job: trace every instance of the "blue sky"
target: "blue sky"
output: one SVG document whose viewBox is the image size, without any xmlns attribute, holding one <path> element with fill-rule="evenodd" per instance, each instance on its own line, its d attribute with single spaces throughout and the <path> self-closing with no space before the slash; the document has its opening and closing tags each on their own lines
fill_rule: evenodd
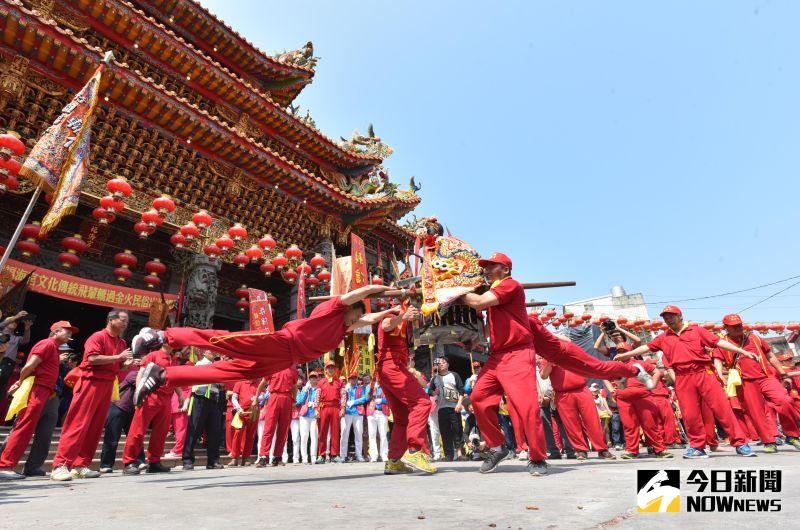
<svg viewBox="0 0 800 530">
<path fill-rule="evenodd" d="M 537 298 L 559 303 L 604 294 L 616 283 L 643 294 L 649 302 L 697 297 L 752 287 L 800 274 L 796 241 L 800 156 L 800 38 L 796 25 L 800 3 L 791 1 L 643 2 L 636 1 L 404 2 L 202 0 L 203 4 L 263 50 L 296 49 L 311 39 L 320 60 L 314 82 L 297 99 L 329 137 L 347 136 L 373 121 L 377 133 L 396 150 L 387 163 L 393 179 L 405 186 L 411 174 L 423 185 L 419 215 L 436 215 L 456 234 L 485 254 L 502 249 L 515 261 L 515 277 L 527 281 L 576 280 L 578 287 L 536 292 Z M 793 283 L 789 282 L 733 296 L 683 303 L 686 317 L 697 320 L 719 320 L 724 313 L 739 310 Z M 800 285 L 744 313 L 747 321 L 800 320 Z"/>
</svg>

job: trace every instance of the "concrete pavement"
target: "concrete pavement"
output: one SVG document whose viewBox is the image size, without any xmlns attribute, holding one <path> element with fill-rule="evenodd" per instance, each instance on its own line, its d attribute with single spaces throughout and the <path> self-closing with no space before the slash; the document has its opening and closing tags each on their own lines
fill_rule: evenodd
<svg viewBox="0 0 800 530">
<path fill-rule="evenodd" d="M 119 472 L 96 479 L 57 483 L 42 478 L 0 483 L 0 525 L 4 528 L 46 528 L 64 524 L 93 528 L 232 528 L 246 526 L 256 528 L 321 527 L 326 528 L 444 528 L 458 526 L 469 528 L 648 528 L 702 527 L 735 528 L 795 527 L 800 517 L 800 452 L 784 446 L 779 454 L 747 459 L 734 456 L 730 447 L 706 460 L 685 461 L 677 450 L 675 460 L 602 461 L 591 459 L 583 463 L 565 460 L 553 463 L 548 477 L 530 477 L 521 461 L 505 461 L 493 475 L 479 475 L 476 463 L 442 463 L 436 476 L 383 476 L 381 463 L 305 465 L 258 469 L 252 467 L 217 470 L 174 471 L 163 475 L 122 476 Z M 782 492 L 774 495 L 752 494 L 758 498 L 780 498 L 783 510 L 776 513 L 686 513 L 686 494 L 695 492 L 684 484 L 691 469 L 782 469 Z M 636 513 L 637 474 L 635 469 L 680 469 L 683 493 L 681 513 Z"/>
</svg>

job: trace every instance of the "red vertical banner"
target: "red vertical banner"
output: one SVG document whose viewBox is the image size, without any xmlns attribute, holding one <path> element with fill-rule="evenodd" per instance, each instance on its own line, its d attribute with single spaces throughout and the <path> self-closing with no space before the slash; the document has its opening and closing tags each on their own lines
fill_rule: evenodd
<svg viewBox="0 0 800 530">
<path fill-rule="evenodd" d="M 351 275 L 351 290 L 353 290 L 368 285 L 369 281 L 368 276 L 366 254 L 364 241 L 358 236 L 351 233 Z M 368 312 L 370 309 L 369 300 L 365 300 Z"/>
<path fill-rule="evenodd" d="M 250 315 L 250 330 L 267 330 L 271 333 L 275 332 L 274 324 L 271 305 L 269 301 L 267 293 L 261 290 L 249 288 Z"/>
<path fill-rule="evenodd" d="M 422 242 L 420 236 L 415 239 L 413 254 L 414 262 L 414 266 L 413 275 L 415 276 L 419 275 L 420 264 L 420 260 L 419 256 L 421 251 Z"/>
<path fill-rule="evenodd" d="M 299 319 L 305 318 L 306 314 L 306 288 L 305 273 L 304 268 L 301 267 L 298 280 L 297 300 L 296 309 L 296 318 Z"/>
</svg>

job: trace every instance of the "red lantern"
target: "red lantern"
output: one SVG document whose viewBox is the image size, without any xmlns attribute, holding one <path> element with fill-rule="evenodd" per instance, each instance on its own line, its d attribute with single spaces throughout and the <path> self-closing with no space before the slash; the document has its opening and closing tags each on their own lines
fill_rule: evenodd
<svg viewBox="0 0 800 530">
<path fill-rule="evenodd" d="M 171 236 L 170 240 L 171 244 L 175 246 L 176 249 L 184 248 L 187 242 L 187 238 L 179 232 L 177 232 Z"/>
<path fill-rule="evenodd" d="M 7 191 L 13 191 L 19 188 L 19 182 L 15 175 L 8 175 L 1 179 L 0 180 L 0 195 L 4 194 Z"/>
<path fill-rule="evenodd" d="M 296 244 L 292 244 L 285 252 L 286 257 L 291 260 L 298 260 L 302 259 L 302 251 Z"/>
<path fill-rule="evenodd" d="M 236 297 L 240 299 L 245 300 L 249 298 L 249 292 L 248 288 L 246 284 L 243 284 L 242 286 L 236 289 L 235 293 Z"/>
<path fill-rule="evenodd" d="M 21 156 L 25 150 L 25 146 L 16 133 L 10 131 L 0 136 L 0 158 L 9 159 L 12 155 L 17 156 Z"/>
<path fill-rule="evenodd" d="M 188 241 L 192 241 L 199 236 L 200 232 L 199 228 L 195 223 L 190 221 L 185 225 L 181 227 L 180 232 L 184 237 Z"/>
<path fill-rule="evenodd" d="M 249 308 L 249 302 L 246 300 L 238 300 L 235 305 L 240 312 L 244 312 L 248 310 Z"/>
<path fill-rule="evenodd" d="M 267 277 L 270 277 L 273 272 L 275 271 L 275 267 L 271 262 L 267 261 L 268 262 L 263 263 L 260 267 L 261 272 Z"/>
<path fill-rule="evenodd" d="M 114 214 L 107 211 L 103 207 L 98 207 L 93 210 L 92 215 L 100 224 L 107 224 L 114 221 L 116 216 Z"/>
<path fill-rule="evenodd" d="M 38 243 L 34 240 L 21 240 L 16 243 L 16 248 L 21 251 L 23 257 L 29 258 L 35 255 L 39 254 L 41 249 Z"/>
<path fill-rule="evenodd" d="M 326 266 L 326 261 L 320 253 L 316 253 L 310 260 L 310 264 L 315 270 L 319 271 Z"/>
<path fill-rule="evenodd" d="M 260 239 L 258 243 L 259 247 L 264 251 L 269 251 L 274 250 L 276 244 L 275 240 L 270 236 L 272 235 L 267 234 Z"/>
<path fill-rule="evenodd" d="M 80 235 L 74 235 L 76 236 L 62 238 L 62 245 L 66 250 L 66 252 L 61 253 L 58 259 L 64 268 L 69 268 L 78 265 L 80 261 L 79 257 L 77 255 L 86 251 L 88 247 L 87 243 L 83 241 Z"/>
<path fill-rule="evenodd" d="M 276 304 L 278 300 L 276 296 L 275 296 L 271 293 L 267 293 L 267 297 L 269 302 L 271 305 L 275 305 Z"/>
<path fill-rule="evenodd" d="M 155 276 L 161 276 L 168 270 L 165 264 L 161 262 L 159 258 L 154 258 L 153 260 L 146 263 L 144 267 L 144 271 Z"/>
<path fill-rule="evenodd" d="M 645 323 L 645 320 L 640 318 L 636 318 L 632 323 L 632 325 L 636 327 L 641 326 Z"/>
<path fill-rule="evenodd" d="M 600 321 L 599 319 L 596 319 L 592 321 L 592 325 L 595 326 L 599 326 L 601 322 Z"/>
<path fill-rule="evenodd" d="M 310 266 L 304 262 L 298 266 L 296 270 L 298 274 L 303 274 L 307 277 L 308 277 L 312 270 Z"/>
<path fill-rule="evenodd" d="M 131 186 L 123 177 L 117 177 L 106 182 L 106 186 L 108 191 L 112 197 L 118 200 L 121 200 L 130 196 L 132 192 Z"/>
<path fill-rule="evenodd" d="M 579 324 L 575 321 L 573 320 L 569 322 L 568 326 L 571 328 L 574 328 Z"/>
<path fill-rule="evenodd" d="M 606 315 L 601 315 L 598 319 L 601 323 L 609 320 L 609 317 Z"/>
<path fill-rule="evenodd" d="M 34 223 L 29 223 L 24 226 L 20 234 L 21 238 L 31 241 L 35 241 L 40 239 L 41 231 L 41 226 L 39 222 L 32 222 Z"/>
<path fill-rule="evenodd" d="M 209 227 L 213 222 L 213 220 L 206 210 L 201 210 L 193 215 L 192 221 L 199 229 L 203 230 Z"/>
<path fill-rule="evenodd" d="M 306 279 L 306 283 L 312 287 L 314 287 L 319 283 L 319 279 L 312 275 L 313 276 L 308 276 Z"/>
<path fill-rule="evenodd" d="M 573 318 L 575 314 L 569 311 L 565 311 L 562 316 L 565 320 L 569 320 Z"/>
<path fill-rule="evenodd" d="M 617 318 L 617 324 L 621 325 L 625 325 L 628 321 L 627 317 L 621 316 Z"/>
<path fill-rule="evenodd" d="M 273 265 L 280 271 L 284 269 L 288 264 L 288 260 L 283 253 L 278 253 L 272 260 Z"/>
<path fill-rule="evenodd" d="M 171 214 L 175 209 L 175 204 L 173 200 L 167 195 L 162 195 L 153 201 L 153 207 L 161 216 L 165 216 Z"/>
<path fill-rule="evenodd" d="M 132 277 L 132 273 L 129 269 L 122 267 L 116 268 L 113 272 L 114 275 L 119 282 L 123 283 Z"/>
<path fill-rule="evenodd" d="M 247 238 L 247 232 L 245 228 L 239 223 L 235 223 L 228 231 L 228 233 L 232 239 L 236 242 L 243 240 Z"/>
<path fill-rule="evenodd" d="M 331 278 L 331 273 L 326 269 L 324 269 L 317 273 L 317 278 L 321 281 L 325 283 L 329 282 Z"/>
<path fill-rule="evenodd" d="M 293 269 L 286 269 L 283 273 L 282 272 L 284 280 L 288 283 L 293 284 L 296 280 L 298 275 L 296 271 Z"/>
<path fill-rule="evenodd" d="M 785 327 L 782 323 L 776 322 L 774 322 L 772 328 L 776 333 L 781 333 L 784 331 Z"/>
<path fill-rule="evenodd" d="M 557 319 L 552 322 L 553 327 L 556 328 L 560 327 L 561 323 L 562 322 L 558 319 Z"/>
<path fill-rule="evenodd" d="M 592 316 L 590 313 L 584 313 L 581 318 L 585 322 L 589 322 L 587 321 L 591 320 Z"/>
<path fill-rule="evenodd" d="M 0 157 L 0 193 L 3 193 L 7 190 L 13 190 L 18 188 L 19 183 L 16 177 L 21 167 L 20 163 L 12 158 L 5 160 Z"/>
<path fill-rule="evenodd" d="M 254 244 L 245 252 L 246 256 L 249 258 L 250 262 L 255 263 L 262 259 L 263 255 L 263 251 L 258 246 Z"/>
<path fill-rule="evenodd" d="M 375 285 L 383 285 L 384 283 L 383 279 L 380 277 L 381 276 L 375 275 L 372 280 L 372 284 Z"/>
<path fill-rule="evenodd" d="M 212 261 L 218 258 L 221 253 L 221 249 L 217 245 L 212 243 L 213 244 L 206 245 L 203 249 L 204 254 Z"/>
<path fill-rule="evenodd" d="M 552 309 L 545 311 L 545 315 L 546 317 L 551 319 L 556 316 L 557 312 L 556 310 Z"/>
<path fill-rule="evenodd" d="M 153 288 L 159 285 L 160 285 L 161 281 L 159 277 L 155 275 L 152 274 L 150 275 L 145 276 L 144 281 L 147 287 L 152 289 Z"/>
<path fill-rule="evenodd" d="M 142 220 L 134 224 L 134 230 L 138 235 L 139 239 L 146 239 L 155 232 L 155 228 L 150 226 Z"/>
<path fill-rule="evenodd" d="M 246 255 L 240 252 L 233 259 L 234 264 L 236 264 L 238 268 L 243 269 L 244 269 L 247 264 L 248 264 L 250 260 L 249 259 Z"/>
<path fill-rule="evenodd" d="M 218 246 L 223 253 L 230 251 L 234 246 L 234 242 L 231 238 L 226 235 L 221 235 L 216 241 L 216 246 Z"/>
<path fill-rule="evenodd" d="M 155 230 L 159 225 L 163 224 L 163 220 L 159 212 L 154 209 L 152 209 L 142 213 L 141 217 L 142 221 Z"/>
<path fill-rule="evenodd" d="M 62 267 L 68 269 L 79 264 L 80 260 L 78 256 L 72 253 L 67 252 L 63 252 L 59 254 L 58 259 Z"/>
<path fill-rule="evenodd" d="M 103 197 L 100 201 L 100 206 L 110 213 L 115 214 L 122 211 L 124 208 L 123 202 L 110 195 Z"/>
</svg>

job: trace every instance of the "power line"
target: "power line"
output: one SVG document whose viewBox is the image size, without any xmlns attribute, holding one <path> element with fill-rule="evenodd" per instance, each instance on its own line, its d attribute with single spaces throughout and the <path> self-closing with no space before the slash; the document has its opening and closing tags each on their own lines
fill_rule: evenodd
<svg viewBox="0 0 800 530">
<path fill-rule="evenodd" d="M 739 311 L 739 313 L 743 313 L 743 312 L 752 308 L 774 297 L 779 294 L 788 290 L 799 284 L 800 284 L 800 281 L 799 281 L 792 284 L 787 287 L 782 289 L 771 295 Z"/>
<path fill-rule="evenodd" d="M 800 274 L 792 277 L 769 283 L 749 288 L 733 291 L 700 297 L 655 302 L 647 303 L 647 305 L 655 305 L 675 303 L 702 300 L 727 296 L 754 290 L 782 283 L 792 280 L 800 278 Z M 792 287 L 791 285 L 790 287 L 777 292 L 778 294 Z"/>
</svg>

